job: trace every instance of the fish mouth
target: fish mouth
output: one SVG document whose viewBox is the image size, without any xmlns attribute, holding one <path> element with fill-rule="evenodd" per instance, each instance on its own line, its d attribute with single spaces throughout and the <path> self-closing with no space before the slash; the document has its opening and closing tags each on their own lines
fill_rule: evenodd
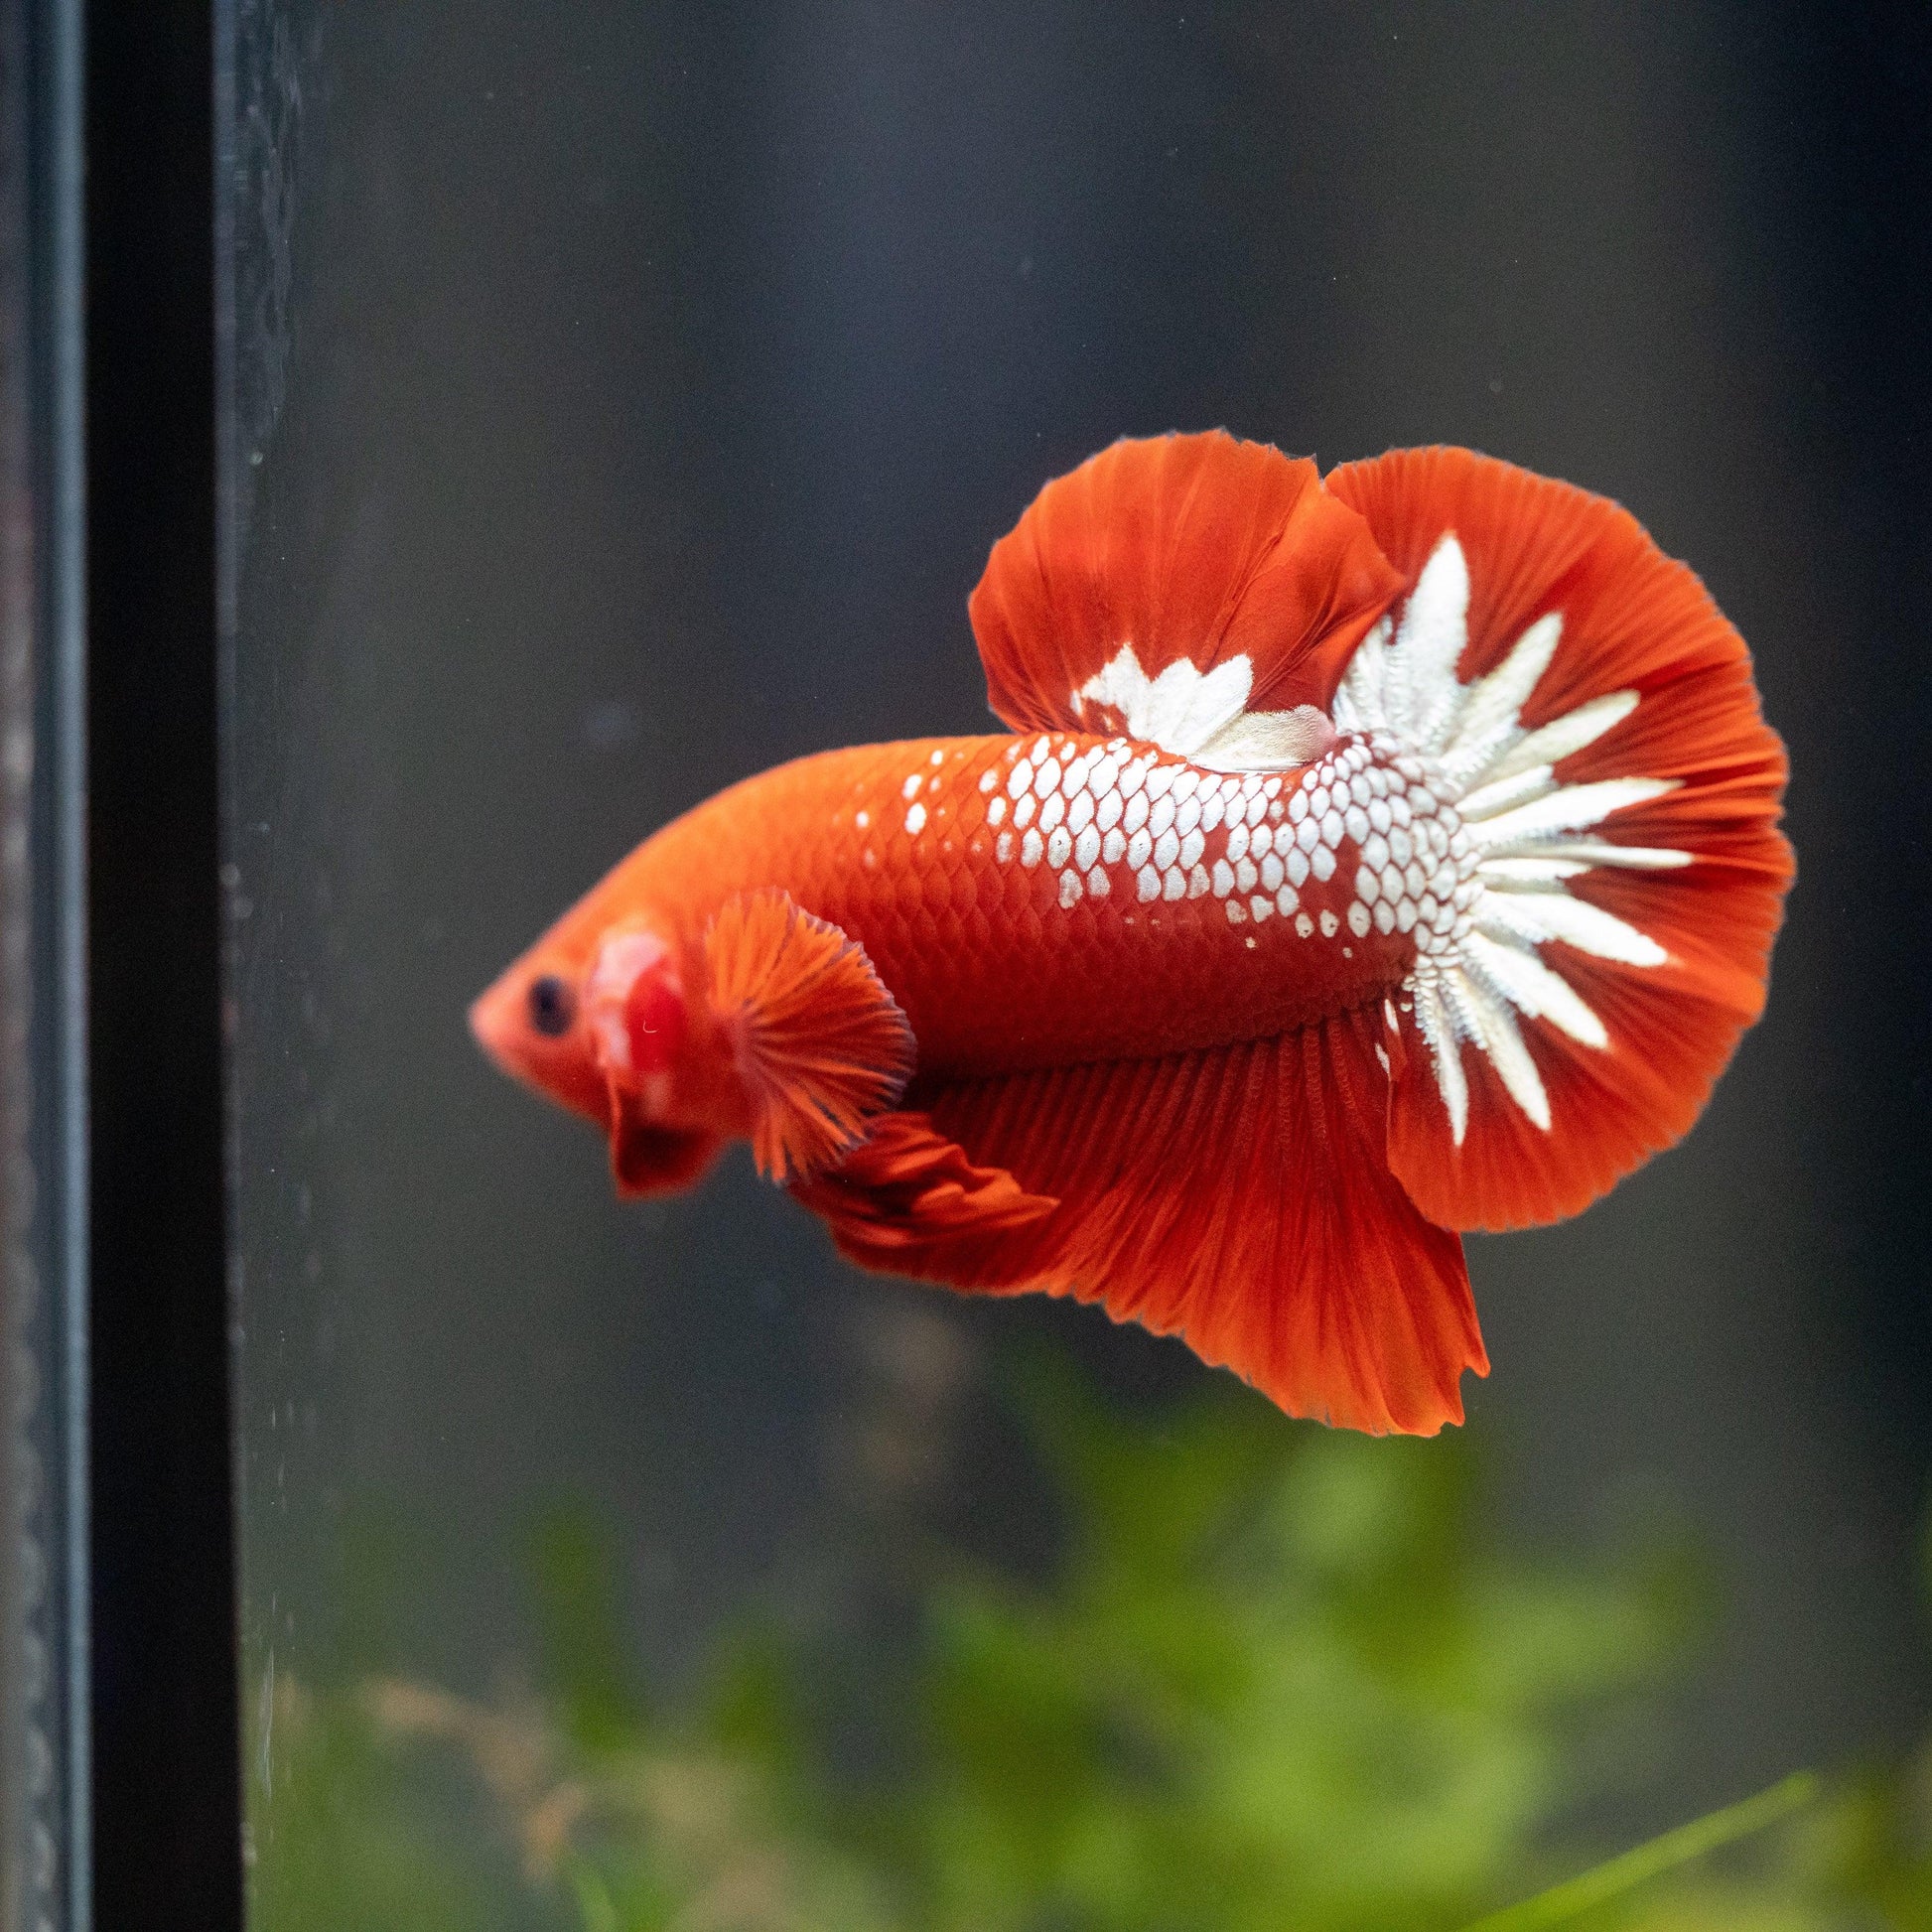
<svg viewBox="0 0 1932 1932">
<path fill-rule="evenodd" d="M 467 1013 L 470 1032 L 484 1055 L 501 1071 L 515 1078 L 528 1079 L 533 1077 L 514 1048 L 521 1023 L 522 997 L 517 975 L 513 973 L 502 976 L 473 1001 Z"/>
</svg>

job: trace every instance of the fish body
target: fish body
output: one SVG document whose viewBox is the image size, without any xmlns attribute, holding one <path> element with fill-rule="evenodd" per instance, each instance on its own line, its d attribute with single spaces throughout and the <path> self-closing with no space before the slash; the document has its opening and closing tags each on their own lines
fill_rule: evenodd
<svg viewBox="0 0 1932 1932">
<path fill-rule="evenodd" d="M 1097 1058 L 1143 1058 L 1263 1036 L 1347 1009 L 1399 984 L 1415 953 L 1414 917 L 1395 923 L 1407 884 L 1394 877 L 1379 925 L 1355 891 L 1363 851 L 1342 823 L 1346 811 L 1386 867 L 1396 863 L 1342 788 L 1353 778 L 1365 806 L 1409 791 L 1401 773 L 1349 740 L 1329 759 L 1287 775 L 1214 772 L 1130 738 L 1048 733 L 914 741 L 849 749 L 800 759 L 729 788 L 649 839 L 579 906 L 569 925 L 588 955 L 600 934 L 644 905 L 678 934 L 701 935 L 726 901 L 770 887 L 859 943 L 910 1024 L 926 1076 L 973 1076 Z M 1391 822 L 1425 900 L 1432 881 L 1452 897 L 1449 834 L 1412 817 L 1413 843 Z"/>
<path fill-rule="evenodd" d="M 1291 1411 L 1367 1429 L 1427 1432 L 1460 1416 L 1459 1374 L 1486 1368 L 1457 1234 L 1571 1214 L 1688 1127 L 1761 999 L 1791 855 L 1776 827 L 1785 761 L 1759 715 L 1745 649 L 1699 585 L 1613 503 L 1462 451 L 1403 452 L 1330 474 L 1219 434 L 1123 443 L 1050 485 L 993 555 L 970 609 L 1003 734 L 862 747 L 807 758 L 737 784 L 648 838 L 478 1000 L 472 1026 L 500 1064 L 608 1131 L 619 1186 L 635 1194 L 689 1185 L 734 1137 L 826 1222 L 861 1264 L 982 1292 L 1039 1289 L 1090 1299 L 1231 1365 Z"/>
</svg>

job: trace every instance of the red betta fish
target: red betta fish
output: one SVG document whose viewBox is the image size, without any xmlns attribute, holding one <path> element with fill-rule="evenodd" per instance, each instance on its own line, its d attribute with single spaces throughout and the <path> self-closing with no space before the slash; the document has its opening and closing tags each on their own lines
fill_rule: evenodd
<svg viewBox="0 0 1932 1932">
<path fill-rule="evenodd" d="M 1372 1432 L 1431 1433 L 1461 1416 L 1461 1371 L 1487 1372 L 1457 1230 L 1514 1228 L 1570 1216 L 1690 1127 L 1744 1029 L 1759 1014 L 1792 854 L 1777 828 L 1786 759 L 1761 717 L 1745 645 L 1695 578 L 1613 502 L 1455 448 L 1401 451 L 1330 472 L 1219 433 L 1121 442 L 1047 486 L 992 555 L 969 609 L 1002 734 L 829 751 L 741 782 L 647 839 L 477 1001 L 473 1029 L 500 1065 L 606 1129 L 621 1192 L 684 1189 L 739 1136 L 859 1265 L 988 1294 L 1039 1290 L 1095 1301 L 1233 1369 L 1289 1412 Z"/>
</svg>

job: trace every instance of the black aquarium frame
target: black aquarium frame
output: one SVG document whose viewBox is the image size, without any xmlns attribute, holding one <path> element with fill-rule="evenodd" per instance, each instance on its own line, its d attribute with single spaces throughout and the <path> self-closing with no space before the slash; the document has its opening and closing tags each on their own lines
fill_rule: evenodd
<svg viewBox="0 0 1932 1932">
<path fill-rule="evenodd" d="M 238 1929 L 242 1915 L 220 988 L 217 537 L 216 33 L 207 0 L 0 0 L 0 1328 L 6 1355 L 0 1390 L 0 1932 L 85 1932 L 88 1927 Z"/>
</svg>

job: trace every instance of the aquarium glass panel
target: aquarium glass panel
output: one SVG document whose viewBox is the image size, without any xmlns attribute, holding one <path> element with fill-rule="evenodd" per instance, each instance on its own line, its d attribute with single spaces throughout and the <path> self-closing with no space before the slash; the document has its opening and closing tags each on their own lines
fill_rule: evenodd
<svg viewBox="0 0 1932 1932">
<path fill-rule="evenodd" d="M 1924 1297 L 1923 807 L 1913 786 L 1927 566 L 1910 252 L 1877 243 L 1916 124 L 1881 53 L 1821 19 L 1740 30 L 1734 9 L 989 5 L 523 6 L 511 0 L 233 0 L 221 18 L 225 883 L 247 1881 L 256 1932 L 337 1928 L 1457 1928 L 1639 1845 L 1653 1852 L 1607 1878 L 1631 1924 L 1827 1925 L 1927 1910 L 1908 1794 L 1929 1706 L 1917 1527 L 1932 1435 Z M 1461 444 L 1615 498 L 1697 573 L 1744 637 L 1794 774 L 1786 820 L 1800 866 L 1766 1006 L 1689 1136 L 1573 1219 L 1467 1241 L 1490 1375 L 1462 1380 L 1467 1422 L 1425 1441 L 1325 1429 L 1078 1298 L 956 1293 L 855 1268 L 805 1201 L 759 1174 L 742 1133 L 693 1186 L 622 1199 L 603 1133 L 492 1067 L 469 1032 L 470 1003 L 637 843 L 742 778 L 834 748 L 995 733 L 966 598 L 1036 490 L 1118 438 L 1220 427 L 1329 466 L 1396 447 Z M 1191 1162 L 1203 1114 L 1120 1115 L 1095 1076 L 1056 1146 L 1163 1131 Z M 1093 968 L 1094 1026 L 1142 992 Z M 980 907 L 933 899 L 962 948 Z M 626 1053 L 665 1037 L 633 999 Z"/>
</svg>

